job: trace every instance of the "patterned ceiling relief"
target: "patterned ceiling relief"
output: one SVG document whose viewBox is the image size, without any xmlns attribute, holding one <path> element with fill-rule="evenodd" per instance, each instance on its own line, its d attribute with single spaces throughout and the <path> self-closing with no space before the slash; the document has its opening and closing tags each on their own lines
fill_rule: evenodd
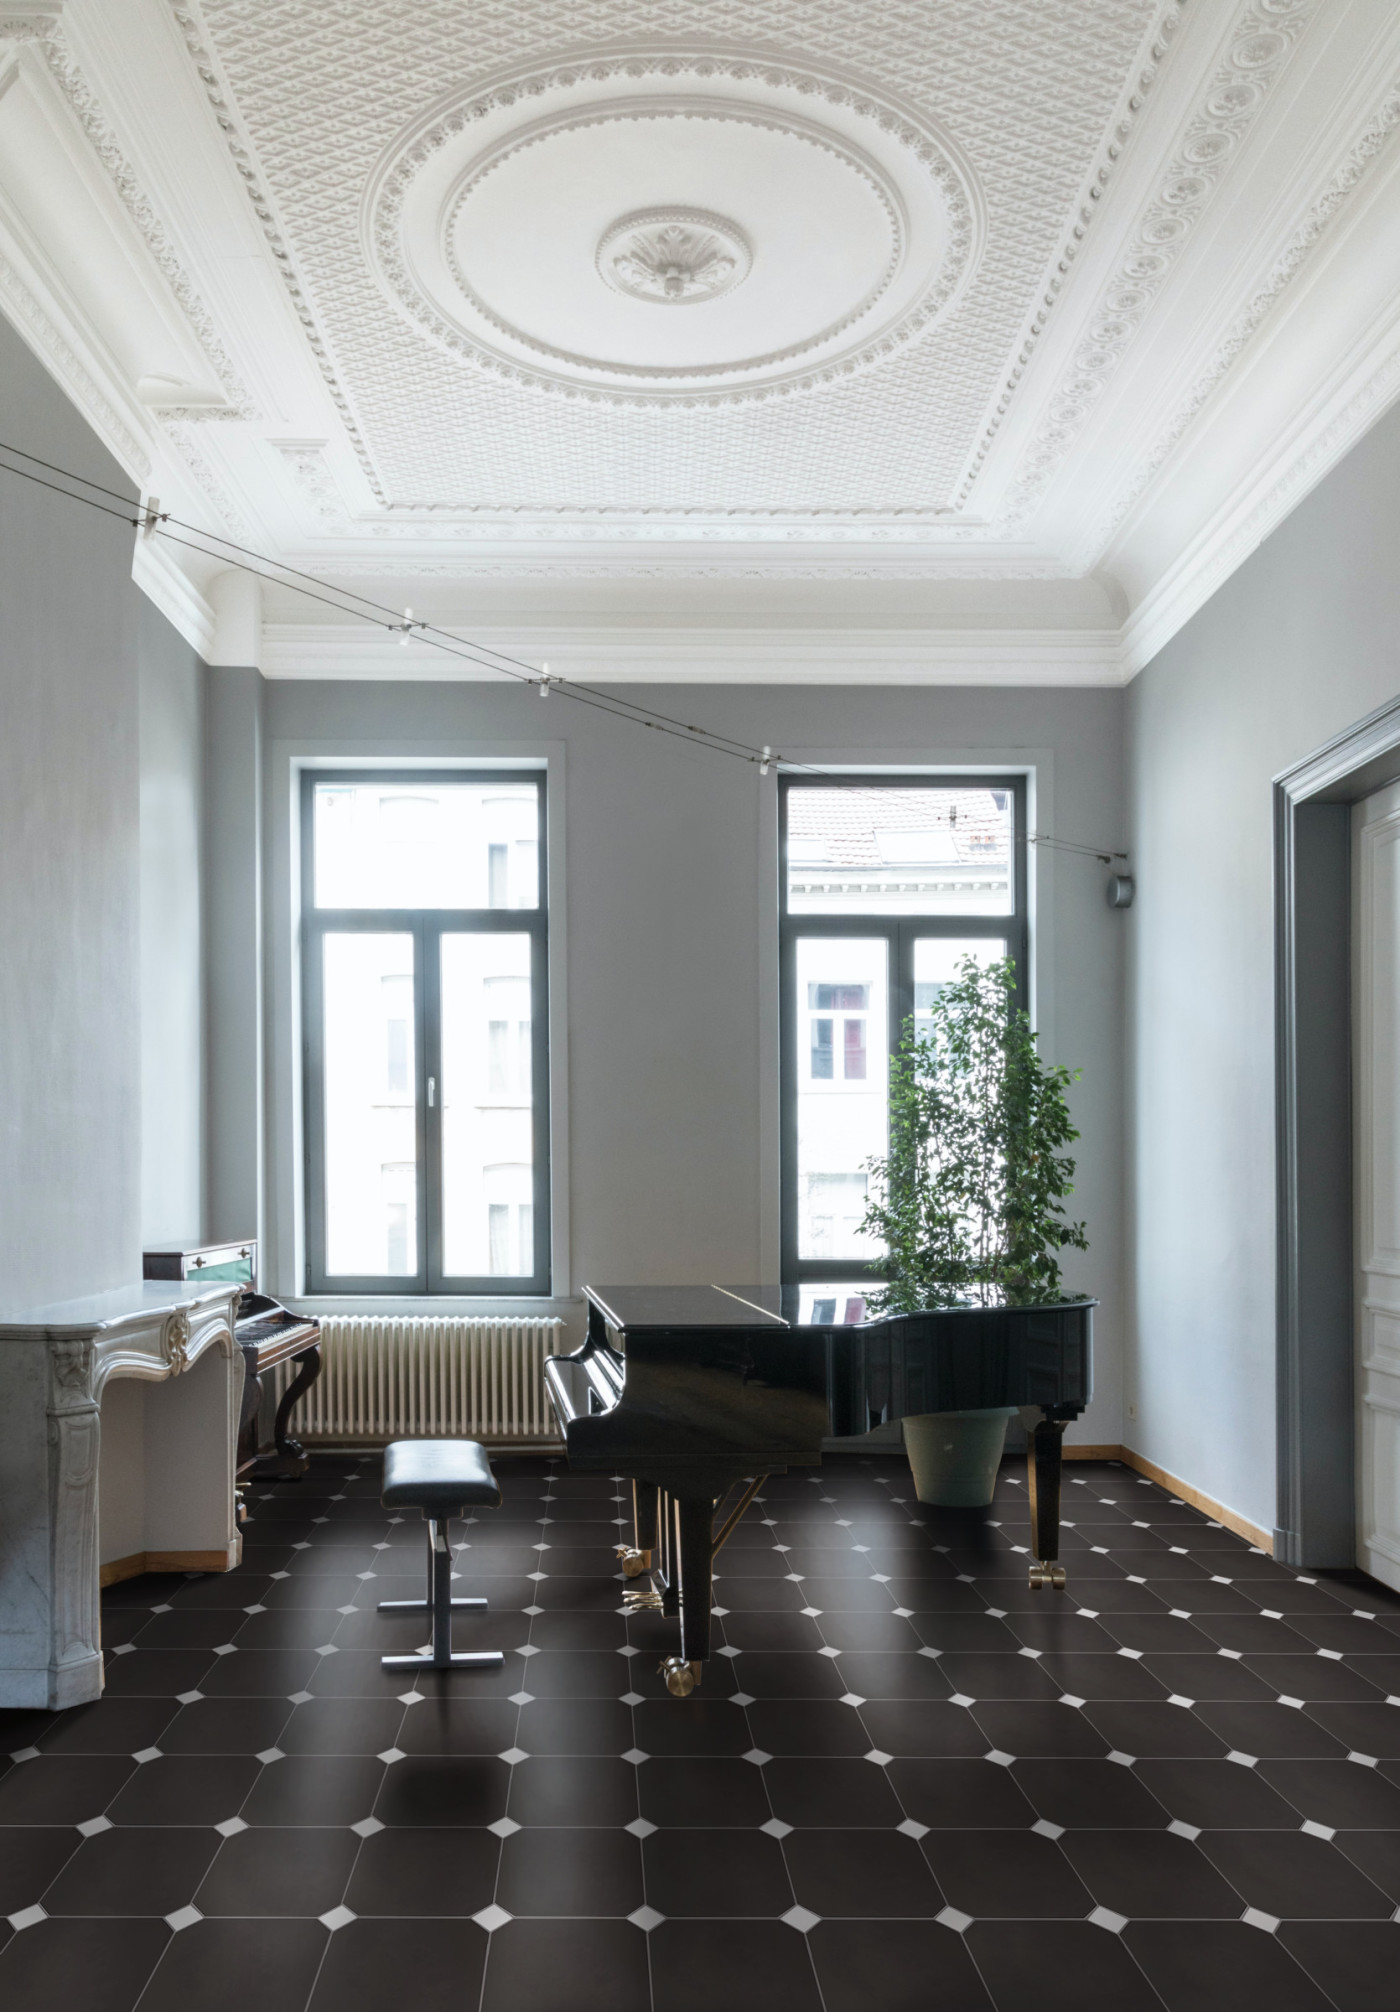
<svg viewBox="0 0 1400 2012">
<path fill-rule="evenodd" d="M 1182 10 L 1178 0 L 741 0 L 581 0 L 564 12 L 546 0 L 355 0 L 193 0 L 173 7 L 382 516 L 649 518 L 701 529 L 770 518 L 908 523 L 927 535 L 953 505 L 976 512 L 964 481 L 1007 403 L 1128 141 Z M 1256 0 L 1284 16 L 1314 0 Z"/>
</svg>

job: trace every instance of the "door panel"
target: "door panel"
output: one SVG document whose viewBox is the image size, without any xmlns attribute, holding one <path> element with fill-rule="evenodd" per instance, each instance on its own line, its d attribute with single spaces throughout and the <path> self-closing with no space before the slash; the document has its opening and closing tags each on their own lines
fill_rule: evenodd
<svg viewBox="0 0 1400 2012">
<path fill-rule="evenodd" d="M 1358 1564 L 1384 1582 L 1400 1590 L 1400 786 L 1392 786 L 1357 805 L 1353 813 L 1353 1005 L 1356 1294 L 1355 1298 Z"/>
</svg>

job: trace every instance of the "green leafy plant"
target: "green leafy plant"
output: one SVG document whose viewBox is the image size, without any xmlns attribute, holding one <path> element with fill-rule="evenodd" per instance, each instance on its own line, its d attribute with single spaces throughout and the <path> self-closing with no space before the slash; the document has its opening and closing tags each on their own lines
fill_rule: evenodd
<svg viewBox="0 0 1400 2012">
<path fill-rule="evenodd" d="M 1077 1075 L 1043 1060 L 1027 1015 L 1014 1004 L 1015 971 L 1011 960 L 982 965 L 969 955 L 939 994 L 921 1029 L 910 1019 L 890 1067 L 889 1153 L 866 1164 L 873 1183 L 861 1229 L 885 1244 L 887 1281 L 876 1299 L 885 1311 L 900 1312 L 981 1295 L 986 1288 L 1022 1304 L 1062 1298 L 1058 1250 L 1088 1247 L 1083 1224 L 1068 1220 L 1061 1204 L 1071 1192 L 1075 1162 L 1060 1150 L 1079 1136 L 1071 1122 L 1065 1091 Z"/>
</svg>

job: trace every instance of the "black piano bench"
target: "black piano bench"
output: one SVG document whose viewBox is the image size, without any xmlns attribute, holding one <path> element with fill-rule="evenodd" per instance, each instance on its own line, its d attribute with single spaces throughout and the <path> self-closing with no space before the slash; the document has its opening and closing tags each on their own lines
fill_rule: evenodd
<svg viewBox="0 0 1400 2012">
<path fill-rule="evenodd" d="M 391 1443 L 385 1448 L 381 1499 L 386 1509 L 420 1508 L 426 1521 L 428 1540 L 428 1586 L 426 1599 L 379 1602 L 379 1613 L 432 1613 L 432 1640 L 429 1652 L 381 1656 L 381 1666 L 389 1671 L 461 1668 L 500 1668 L 504 1661 L 502 1652 L 453 1653 L 451 1641 L 452 1609 L 486 1609 L 485 1598 L 453 1598 L 450 1593 L 452 1554 L 447 1533 L 447 1518 L 474 1506 L 500 1507 L 502 1498 L 483 1447 L 471 1440 L 404 1440 Z"/>
</svg>

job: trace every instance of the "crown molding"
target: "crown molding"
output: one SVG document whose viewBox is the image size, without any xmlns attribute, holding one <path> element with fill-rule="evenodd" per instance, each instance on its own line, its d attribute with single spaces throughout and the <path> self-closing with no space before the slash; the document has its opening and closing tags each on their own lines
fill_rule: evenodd
<svg viewBox="0 0 1400 2012">
<path fill-rule="evenodd" d="M 573 626 L 452 630 L 465 646 L 505 652 L 532 668 L 546 661 L 558 676 L 598 682 L 723 682 L 798 685 L 827 684 L 1115 686 L 1123 682 L 1117 631 L 868 629 L 704 630 L 699 628 L 606 630 Z M 503 674 L 415 639 L 406 648 L 382 631 L 339 624 L 265 623 L 260 664 L 268 678 L 395 681 L 497 681 Z"/>
<path fill-rule="evenodd" d="M 132 580 L 206 663 L 210 661 L 216 634 L 214 607 L 183 570 L 169 548 L 159 537 L 136 533 L 132 569 Z"/>
</svg>

